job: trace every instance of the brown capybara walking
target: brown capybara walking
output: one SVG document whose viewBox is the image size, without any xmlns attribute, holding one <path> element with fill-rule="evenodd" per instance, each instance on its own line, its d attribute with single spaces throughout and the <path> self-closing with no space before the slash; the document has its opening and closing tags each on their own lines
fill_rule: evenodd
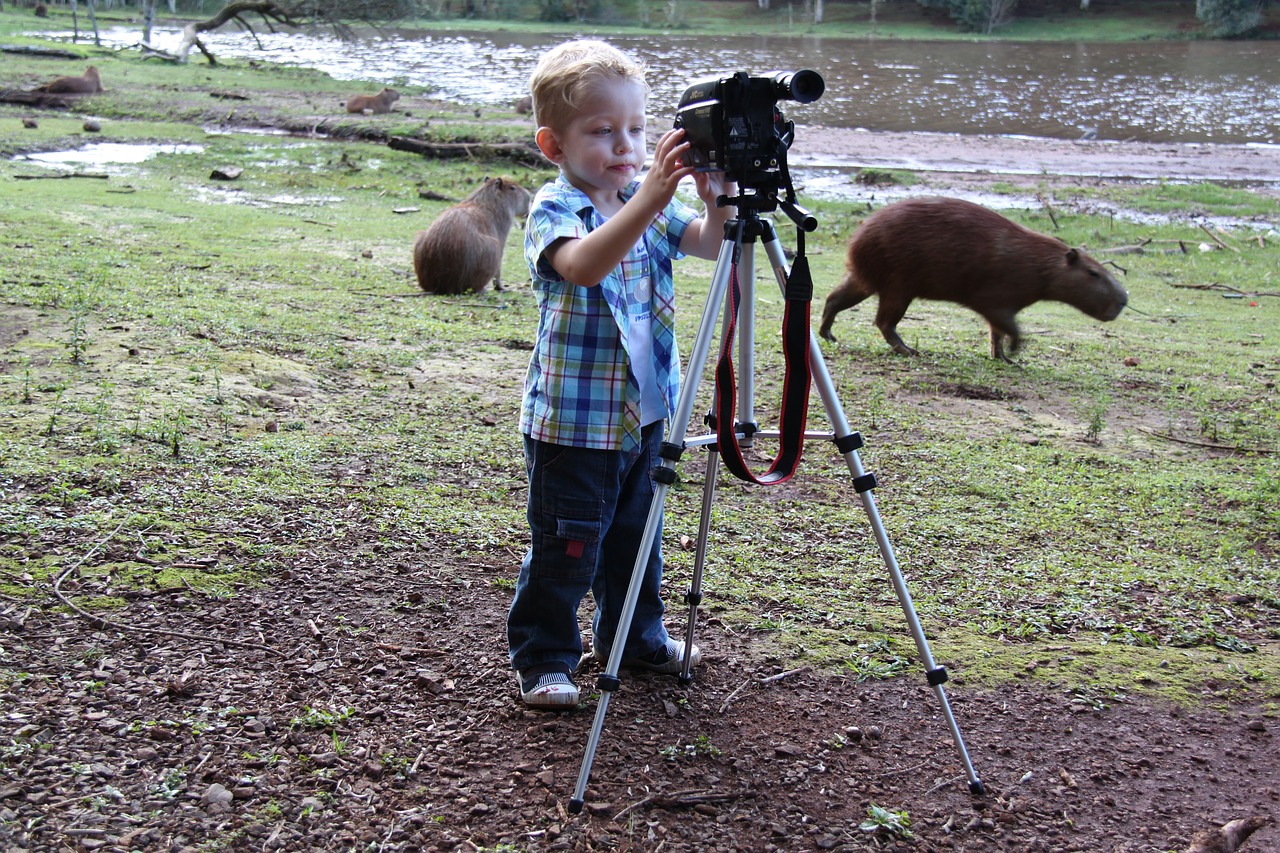
<svg viewBox="0 0 1280 853">
<path fill-rule="evenodd" d="M 97 68 L 93 66 L 89 66 L 82 76 L 66 76 L 57 78 L 49 83 L 37 87 L 35 91 L 53 94 L 92 94 L 104 91 Z"/>
<path fill-rule="evenodd" d="M 375 95 L 355 95 L 348 99 L 345 106 L 348 113 L 364 113 L 381 114 L 390 112 L 394 102 L 400 98 L 400 94 L 396 90 L 385 88 Z"/>
<path fill-rule="evenodd" d="M 854 233 L 848 248 L 846 277 L 826 298 L 820 330 L 821 337 L 835 341 L 830 329 L 837 314 L 874 294 L 879 296 L 875 324 L 895 351 L 914 355 L 895 329 L 916 297 L 957 302 L 979 313 L 990 326 L 990 356 L 1009 362 L 1004 345 L 1015 354 L 1021 342 L 1015 314 L 1041 300 L 1061 301 L 1103 321 L 1115 320 L 1127 303 L 1127 293 L 1102 265 L 1084 253 L 1055 238 L 1034 232 L 980 205 L 953 198 L 934 197 L 905 200 L 888 205 L 869 216 Z"/>
<path fill-rule="evenodd" d="M 506 241 L 515 217 L 527 213 L 530 200 L 529 192 L 508 178 L 485 178 L 484 183 L 460 203 L 443 211 L 427 229 L 418 234 L 413 250 L 414 268 L 420 288 L 426 293 L 453 294 L 482 291 L 491 280 L 499 290 L 501 263 Z"/>
</svg>

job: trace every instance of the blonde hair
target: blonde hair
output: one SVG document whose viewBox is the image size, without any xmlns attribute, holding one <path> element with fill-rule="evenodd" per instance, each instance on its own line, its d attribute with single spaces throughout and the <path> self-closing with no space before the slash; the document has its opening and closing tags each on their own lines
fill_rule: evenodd
<svg viewBox="0 0 1280 853">
<path fill-rule="evenodd" d="M 532 72 L 529 84 L 535 125 L 562 131 L 598 84 L 611 81 L 631 81 L 639 83 L 648 92 L 644 66 L 605 41 L 584 39 L 562 43 L 543 55 Z"/>
</svg>

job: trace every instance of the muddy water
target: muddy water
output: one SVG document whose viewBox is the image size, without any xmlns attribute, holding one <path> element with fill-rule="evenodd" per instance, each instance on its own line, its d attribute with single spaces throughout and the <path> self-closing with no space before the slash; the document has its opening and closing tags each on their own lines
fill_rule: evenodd
<svg viewBox="0 0 1280 853">
<path fill-rule="evenodd" d="M 1280 42 L 1208 41 L 1107 44 L 853 41 L 804 36 L 715 37 L 670 35 L 609 38 L 644 60 L 651 70 L 655 121 L 669 118 L 690 80 L 741 70 L 755 74 L 777 69 L 813 68 L 827 79 L 827 94 L 814 104 L 784 104 L 784 111 L 799 123 L 882 130 L 1023 135 L 1075 139 L 1092 132 L 1098 139 L 1230 143 L 1280 143 Z M 205 35 L 214 53 L 315 66 L 340 78 L 432 86 L 444 97 L 463 102 L 508 104 L 520 96 L 536 56 L 562 37 L 529 34 L 399 31 L 345 42 L 322 34 L 260 34 L 261 49 L 252 35 L 228 31 Z M 109 43 L 132 46 L 139 36 L 134 28 L 107 32 Z M 172 49 L 178 42 L 177 30 L 160 30 L 154 36 L 155 46 Z"/>
</svg>

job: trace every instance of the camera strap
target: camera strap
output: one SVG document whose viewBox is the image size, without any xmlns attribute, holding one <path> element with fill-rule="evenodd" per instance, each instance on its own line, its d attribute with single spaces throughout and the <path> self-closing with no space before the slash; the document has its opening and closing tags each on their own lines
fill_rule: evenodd
<svg viewBox="0 0 1280 853">
<path fill-rule="evenodd" d="M 726 314 L 724 336 L 717 368 L 714 419 L 718 449 L 727 468 L 740 479 L 762 485 L 775 485 L 790 479 L 797 469 L 802 454 L 811 381 L 810 354 L 810 308 L 813 287 L 807 259 L 804 254 L 804 234 L 799 230 L 796 254 L 786 281 L 784 316 L 782 330 L 785 372 L 779 426 L 779 452 L 767 472 L 757 477 L 749 470 L 739 443 L 738 432 L 749 438 L 758 429 L 756 424 L 736 424 L 737 389 L 732 356 L 741 293 L 735 261 L 730 270 L 729 304 Z"/>
</svg>

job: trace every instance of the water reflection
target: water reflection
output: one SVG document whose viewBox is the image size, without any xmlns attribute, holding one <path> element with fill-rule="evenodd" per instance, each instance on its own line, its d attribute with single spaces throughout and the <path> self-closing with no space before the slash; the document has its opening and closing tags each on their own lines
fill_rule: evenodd
<svg viewBox="0 0 1280 853">
<path fill-rule="evenodd" d="M 814 68 L 827 80 L 826 96 L 811 105 L 788 104 L 787 115 L 798 122 L 884 130 L 1028 135 L 1075 139 L 1094 129 L 1099 139 L 1202 142 L 1280 142 L 1280 42 L 1021 43 L 860 41 L 801 36 L 716 37 L 671 35 L 610 38 L 650 66 L 655 120 L 666 121 L 687 84 L 700 77 L 740 70 L 761 73 L 776 69 Z M 430 86 L 442 97 L 468 103 L 509 103 L 521 95 L 537 55 L 563 37 L 533 34 L 401 31 L 344 42 L 324 34 L 258 34 L 219 32 L 202 36 L 215 54 L 312 66 L 339 78 Z M 138 32 L 123 27 L 103 34 L 110 44 L 135 45 Z M 163 50 L 177 48 L 178 30 L 156 30 L 152 41 Z"/>
</svg>

